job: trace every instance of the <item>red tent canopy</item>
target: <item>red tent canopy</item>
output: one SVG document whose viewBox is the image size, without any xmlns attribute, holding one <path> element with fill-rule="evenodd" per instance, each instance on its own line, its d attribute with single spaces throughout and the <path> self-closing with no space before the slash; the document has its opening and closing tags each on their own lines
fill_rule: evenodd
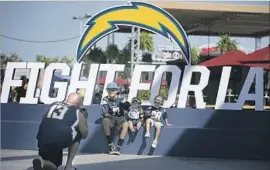
<svg viewBox="0 0 270 170">
<path fill-rule="evenodd" d="M 162 80 L 161 85 L 163 86 L 167 86 L 167 81 L 166 80 Z M 150 84 L 154 81 L 150 80 L 145 80 L 144 83 L 150 83 Z"/>
<path fill-rule="evenodd" d="M 246 57 L 239 60 L 239 62 L 243 64 L 244 65 L 252 67 L 261 67 L 265 69 L 266 70 L 270 70 L 270 46 L 263 48 L 247 55 Z"/>
<path fill-rule="evenodd" d="M 129 85 L 130 84 L 128 80 L 127 79 L 123 79 L 120 78 L 116 79 L 116 81 L 115 81 L 117 85 L 123 86 L 124 85 Z M 97 81 L 98 84 L 104 85 L 105 81 L 105 78 L 104 77 L 100 77 Z"/>
<path fill-rule="evenodd" d="M 97 81 L 98 84 L 102 84 L 102 86 L 105 82 L 105 78 L 104 77 L 100 77 Z"/>
<path fill-rule="evenodd" d="M 220 66 L 224 66 L 243 65 L 239 62 L 239 59 L 246 57 L 246 54 L 243 52 L 239 50 L 235 50 L 228 52 L 224 54 L 209 60 L 199 64 L 200 65 L 209 67 Z"/>
<path fill-rule="evenodd" d="M 127 79 L 123 79 L 119 78 L 117 79 L 116 80 L 116 84 L 121 85 L 119 86 L 128 85 L 130 84 L 128 80 Z"/>
<path fill-rule="evenodd" d="M 239 60 L 239 62 L 244 63 L 253 63 L 253 61 L 258 61 L 256 62 L 261 63 L 266 61 L 270 61 L 270 46 L 263 48 L 247 55 L 246 57 Z"/>
</svg>

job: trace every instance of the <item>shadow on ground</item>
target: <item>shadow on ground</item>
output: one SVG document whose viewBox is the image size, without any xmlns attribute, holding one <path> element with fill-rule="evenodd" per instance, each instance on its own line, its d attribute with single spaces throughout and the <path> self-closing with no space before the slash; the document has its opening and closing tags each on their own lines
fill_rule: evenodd
<svg viewBox="0 0 270 170">
<path fill-rule="evenodd" d="M 152 170 L 166 170 L 164 169 L 173 170 L 182 170 L 180 169 L 187 170 L 269 170 L 270 162 L 254 161 L 227 160 L 212 159 L 190 158 L 163 157 L 151 157 L 147 158 L 139 159 L 118 160 L 114 161 L 115 157 L 109 162 L 95 163 L 80 165 L 76 165 L 76 168 L 80 170 L 103 170 L 107 169 L 114 170 L 120 170 L 124 169 L 133 170 L 143 169 Z M 32 170 L 32 168 L 28 168 L 27 170 Z M 61 170 L 63 167 L 58 168 Z"/>
</svg>

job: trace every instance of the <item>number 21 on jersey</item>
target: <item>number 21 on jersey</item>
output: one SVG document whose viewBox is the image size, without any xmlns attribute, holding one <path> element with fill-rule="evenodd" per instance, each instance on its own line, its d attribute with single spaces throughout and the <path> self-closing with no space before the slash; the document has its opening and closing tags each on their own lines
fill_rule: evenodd
<svg viewBox="0 0 270 170">
<path fill-rule="evenodd" d="M 52 106 L 47 115 L 47 118 L 49 118 L 61 120 L 63 119 L 68 109 L 68 107 L 64 105 L 56 105 Z"/>
</svg>

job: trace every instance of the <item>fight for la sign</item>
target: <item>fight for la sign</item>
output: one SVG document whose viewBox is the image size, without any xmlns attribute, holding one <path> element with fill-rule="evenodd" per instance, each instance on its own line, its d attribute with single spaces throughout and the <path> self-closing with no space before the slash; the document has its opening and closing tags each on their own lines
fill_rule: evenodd
<svg viewBox="0 0 270 170">
<path fill-rule="evenodd" d="M 205 108 L 206 104 L 203 98 L 203 89 L 208 85 L 210 72 L 206 66 L 186 66 L 184 71 L 173 65 L 162 65 L 157 67 L 156 65 L 136 65 L 134 70 L 129 93 L 128 98 L 129 101 L 137 95 L 138 90 L 151 90 L 151 95 L 150 100 L 143 104 L 147 105 L 153 102 L 154 97 L 159 93 L 163 73 L 168 72 L 172 72 L 172 77 L 168 94 L 168 98 L 164 104 L 164 107 L 169 107 L 174 103 L 177 95 L 179 85 L 181 88 L 179 94 L 178 108 L 185 108 L 189 91 L 193 91 L 195 95 L 196 107 L 199 108 Z M 82 69 L 82 64 L 78 63 L 74 64 L 72 71 L 66 63 L 52 63 L 46 67 L 43 81 L 43 85 L 40 98 L 46 105 L 56 101 L 63 101 L 69 93 L 74 92 L 79 88 L 85 88 L 86 90 L 83 105 L 90 105 L 92 100 L 95 85 L 97 77 L 99 71 L 106 71 L 107 74 L 104 86 L 106 87 L 107 84 L 114 81 L 115 73 L 124 71 L 126 65 L 114 64 L 91 64 L 88 80 L 81 81 L 80 77 Z M 263 68 L 250 68 L 249 72 L 247 76 L 238 99 L 237 103 L 225 103 L 226 92 L 227 90 L 230 77 L 231 67 L 223 67 L 223 69 L 218 90 L 215 109 L 242 110 L 244 104 L 247 100 L 255 102 L 255 110 L 263 110 Z M 35 92 L 40 69 L 44 69 L 45 65 L 44 63 L 32 62 L 8 62 L 6 69 L 6 74 L 2 88 L 1 103 L 7 103 L 10 91 L 10 87 L 15 86 L 21 86 L 22 80 L 13 80 L 14 71 L 19 68 L 30 69 L 29 82 L 26 97 L 20 99 L 20 103 L 37 104 L 38 99 L 34 97 Z M 63 76 L 71 76 L 70 83 L 66 82 L 54 82 L 54 88 L 58 88 L 58 94 L 56 98 L 50 98 L 49 93 L 50 87 L 53 75 L 55 70 L 60 70 Z M 140 82 L 141 72 L 154 72 L 154 79 L 152 84 Z M 194 72 L 198 72 L 201 74 L 199 83 L 195 85 L 191 85 L 191 77 Z M 251 85 L 255 78 L 255 93 L 251 94 L 249 92 Z M 107 95 L 106 89 L 104 90 L 103 97 Z M 182 73 L 183 77 L 180 85 L 180 79 Z"/>
<path fill-rule="evenodd" d="M 77 51 L 77 62 L 80 62 L 84 55 L 98 40 L 107 35 L 118 30 L 118 25 L 132 26 L 139 27 L 164 37 L 174 42 L 184 54 L 180 56 L 176 53 L 171 54 L 175 59 L 184 58 L 187 64 L 184 71 L 175 66 L 169 65 L 162 65 L 158 67 L 154 65 L 136 65 L 134 70 L 128 97 L 129 101 L 137 95 L 138 90 L 151 90 L 150 100 L 145 103 L 147 105 L 153 102 L 154 97 L 159 93 L 163 73 L 168 72 L 172 72 L 172 77 L 169 89 L 168 98 L 163 107 L 169 107 L 174 103 L 178 92 L 178 86 L 181 87 L 179 94 L 178 108 L 185 108 L 189 90 L 195 93 L 196 108 L 205 108 L 206 104 L 203 98 L 203 89 L 208 85 L 210 72 L 205 66 L 190 66 L 191 60 L 191 56 L 190 47 L 187 35 L 178 21 L 169 13 L 163 9 L 147 3 L 139 2 L 132 2 L 127 5 L 123 5 L 109 8 L 102 11 L 96 14 L 89 19 L 87 23 L 87 28 L 83 34 L 78 44 Z M 40 100 L 46 104 L 58 101 L 63 101 L 69 93 L 74 92 L 79 88 L 86 88 L 83 104 L 90 105 L 92 100 L 96 80 L 99 71 L 107 71 L 107 76 L 104 86 L 113 81 L 116 72 L 124 72 L 125 65 L 113 64 L 91 64 L 90 71 L 87 81 L 81 81 L 80 78 L 82 68 L 82 64 L 78 63 L 74 64 L 72 70 L 66 63 L 52 63 L 45 68 L 45 73 L 43 81 L 43 86 L 41 92 Z M 231 67 L 223 67 L 220 83 L 216 100 L 216 109 L 220 109 L 241 110 L 246 100 L 255 101 L 255 110 L 263 110 L 263 68 L 251 68 L 247 76 L 239 97 L 237 103 L 224 103 L 230 77 Z M 15 86 L 21 86 L 22 81 L 13 79 L 14 69 L 30 69 L 30 76 L 26 96 L 20 99 L 20 103 L 36 104 L 39 100 L 34 97 L 38 79 L 39 71 L 45 67 L 45 63 L 31 62 L 12 62 L 7 64 L 4 82 L 2 88 L 1 103 L 7 103 L 10 91 L 10 87 Z M 49 93 L 54 70 L 61 70 L 63 76 L 71 76 L 70 82 L 54 82 L 54 88 L 58 89 L 58 93 L 56 98 L 50 98 Z M 141 72 L 154 72 L 154 79 L 152 84 L 144 83 L 140 82 Z M 194 72 L 198 72 L 201 74 L 200 78 L 200 82 L 196 85 L 191 84 L 191 77 Z M 250 95 L 249 90 L 255 77 L 255 93 Z M 180 78 L 183 73 L 183 77 L 180 85 Z M 103 97 L 108 93 L 104 90 Z"/>
</svg>

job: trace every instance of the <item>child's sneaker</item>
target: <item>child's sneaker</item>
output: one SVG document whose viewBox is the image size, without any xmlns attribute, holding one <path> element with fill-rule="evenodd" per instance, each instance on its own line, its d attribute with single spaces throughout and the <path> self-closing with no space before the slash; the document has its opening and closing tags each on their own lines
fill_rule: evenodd
<svg viewBox="0 0 270 170">
<path fill-rule="evenodd" d="M 145 135 L 146 138 L 150 138 L 150 132 L 146 132 Z"/>
<path fill-rule="evenodd" d="M 152 144 L 152 148 L 156 148 L 158 143 L 157 139 L 156 141 L 155 139 Z"/>
</svg>

